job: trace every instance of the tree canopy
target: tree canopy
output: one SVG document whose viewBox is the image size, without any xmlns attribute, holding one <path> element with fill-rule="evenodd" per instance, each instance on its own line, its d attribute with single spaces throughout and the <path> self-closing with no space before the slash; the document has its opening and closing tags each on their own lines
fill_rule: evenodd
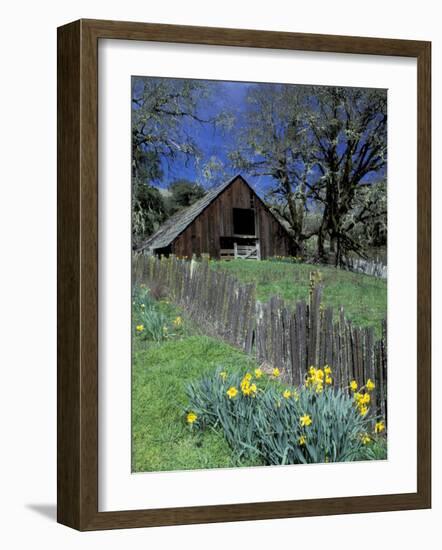
<svg viewBox="0 0 442 550">
<path fill-rule="evenodd" d="M 253 88 L 247 98 L 247 107 L 244 119 L 245 123 L 230 154 L 232 165 L 253 174 L 272 177 L 268 199 L 280 216 L 285 219 L 291 232 L 297 253 L 303 254 L 303 243 L 313 236 L 317 236 L 317 259 L 324 260 L 326 255 L 324 243 L 327 238 L 334 253 L 336 264 L 341 265 L 349 252 L 363 253 L 363 246 L 349 232 L 358 222 L 377 223 L 386 214 L 385 185 L 376 186 L 371 177 L 384 178 L 387 159 L 387 107 L 385 90 L 354 88 L 278 85 Z M 309 211 L 322 212 L 317 227 L 306 227 L 305 218 Z"/>
<path fill-rule="evenodd" d="M 180 179 L 172 182 L 169 187 L 170 194 L 168 198 L 168 212 L 171 214 L 181 209 L 189 206 L 204 196 L 206 192 L 204 188 L 197 183 L 184 179 Z"/>
<path fill-rule="evenodd" d="M 387 90 L 360 88 L 274 84 L 227 83 L 192 80 L 135 77 L 132 83 L 132 144 L 133 228 L 134 240 L 138 241 L 153 232 L 168 216 L 198 200 L 210 186 L 239 172 L 252 181 L 265 183 L 265 187 L 258 191 L 284 224 L 292 237 L 295 254 L 302 255 L 312 252 L 318 261 L 333 259 L 337 265 L 343 265 L 348 255 L 354 253 L 364 256 L 368 246 L 386 244 Z M 171 180 L 169 173 L 171 168 L 178 172 Z M 167 193 L 159 192 L 160 187 L 167 188 Z"/>
</svg>

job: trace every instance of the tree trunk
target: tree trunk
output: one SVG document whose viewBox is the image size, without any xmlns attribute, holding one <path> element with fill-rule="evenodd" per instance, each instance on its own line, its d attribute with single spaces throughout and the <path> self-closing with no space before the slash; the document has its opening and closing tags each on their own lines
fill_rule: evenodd
<svg viewBox="0 0 442 550">
<path fill-rule="evenodd" d="M 325 233 L 324 228 L 322 223 L 318 231 L 317 248 L 317 259 L 320 263 L 325 261 L 325 251 L 324 247 Z"/>
</svg>

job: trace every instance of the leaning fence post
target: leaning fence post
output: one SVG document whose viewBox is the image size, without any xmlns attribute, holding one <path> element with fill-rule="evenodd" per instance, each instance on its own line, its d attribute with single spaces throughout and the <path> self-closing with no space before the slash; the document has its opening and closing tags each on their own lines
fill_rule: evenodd
<svg viewBox="0 0 442 550">
<path fill-rule="evenodd" d="M 309 365 L 319 366 L 319 355 L 320 333 L 320 303 L 321 305 L 323 287 L 320 283 L 322 279 L 321 273 L 318 271 L 314 271 L 310 273 L 309 304 Z"/>
<path fill-rule="evenodd" d="M 197 262 L 195 258 L 195 255 L 193 255 L 190 264 L 190 278 L 192 278 Z"/>
</svg>

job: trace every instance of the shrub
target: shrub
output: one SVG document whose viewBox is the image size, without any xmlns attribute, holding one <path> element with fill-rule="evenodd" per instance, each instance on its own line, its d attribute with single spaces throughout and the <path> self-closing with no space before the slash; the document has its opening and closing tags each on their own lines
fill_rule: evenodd
<svg viewBox="0 0 442 550">
<path fill-rule="evenodd" d="M 159 342 L 168 336 L 168 330 L 167 319 L 164 314 L 159 311 L 154 307 L 147 307 L 141 311 L 139 317 L 140 323 L 143 327 L 143 334 L 146 339 Z"/>
<path fill-rule="evenodd" d="M 207 376 L 187 387 L 193 427 L 203 429 L 209 427 L 222 430 L 228 442 L 239 458 L 259 456 L 266 464 L 286 464 L 332 462 L 384 458 L 386 447 L 382 436 L 373 432 L 375 418 L 369 415 L 367 402 L 362 404 L 355 395 L 369 395 L 368 391 L 364 394 L 361 389 L 351 396 L 347 389 L 332 388 L 330 367 L 316 370 L 312 367 L 304 385 L 298 388 L 285 386 L 274 376 L 263 375 L 259 368 L 253 373 L 228 373 L 218 368 L 215 375 Z M 378 432 L 383 430 L 383 422 L 378 422 Z"/>
<path fill-rule="evenodd" d="M 143 307 L 154 307 L 154 300 L 151 294 L 149 289 L 143 284 L 140 285 L 134 287 L 132 295 L 132 305 L 134 311 L 138 311 Z"/>
<path fill-rule="evenodd" d="M 152 298 L 150 291 L 145 286 L 135 287 L 133 295 L 133 321 L 135 333 L 145 339 L 159 342 L 168 336 L 168 321 L 165 315 L 159 311 L 155 302 Z"/>
</svg>

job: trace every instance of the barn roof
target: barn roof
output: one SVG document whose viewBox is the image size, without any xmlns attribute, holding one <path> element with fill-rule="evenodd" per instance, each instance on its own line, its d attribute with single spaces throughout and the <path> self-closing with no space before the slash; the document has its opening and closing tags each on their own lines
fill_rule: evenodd
<svg viewBox="0 0 442 550">
<path fill-rule="evenodd" d="M 240 179 L 250 187 L 243 177 L 238 175 L 232 179 L 208 191 L 203 197 L 187 208 L 178 212 L 171 217 L 152 235 L 140 246 L 138 250 L 163 248 L 168 246 L 210 205 L 213 201 L 236 180 Z"/>
</svg>

